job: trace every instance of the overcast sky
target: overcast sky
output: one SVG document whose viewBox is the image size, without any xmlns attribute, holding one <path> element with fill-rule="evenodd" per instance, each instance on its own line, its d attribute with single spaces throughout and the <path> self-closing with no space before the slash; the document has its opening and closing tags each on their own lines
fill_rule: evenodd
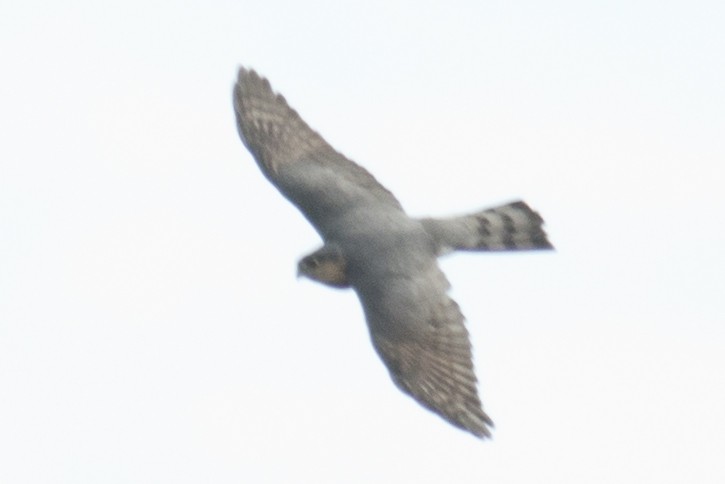
<svg viewBox="0 0 725 484">
<path fill-rule="evenodd" d="M 1 14 L 0 149 L 0 481 L 4 483 L 320 483 L 407 482 L 430 483 L 725 483 L 725 231 L 722 214 L 725 207 L 725 3 L 713 1 L 365 1 L 127 2 L 7 2 Z M 441 261 L 468 322 L 484 406 L 496 424 L 492 441 L 481 441 L 452 427 L 397 390 L 371 346 L 356 295 L 295 278 L 297 259 L 321 244 L 316 232 L 264 178 L 236 135 L 230 92 L 239 64 L 258 69 L 333 146 L 374 173 L 413 215 L 451 215 L 522 198 L 543 215 L 556 252 L 529 254 L 459 254 Z"/>
</svg>

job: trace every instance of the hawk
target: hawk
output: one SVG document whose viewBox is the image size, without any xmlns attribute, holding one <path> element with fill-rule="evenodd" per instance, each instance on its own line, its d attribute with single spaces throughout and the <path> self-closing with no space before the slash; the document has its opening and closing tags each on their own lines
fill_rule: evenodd
<svg viewBox="0 0 725 484">
<path fill-rule="evenodd" d="M 362 305 L 373 345 L 386 366 L 395 384 L 419 403 L 452 424 L 480 438 L 490 437 L 492 421 L 484 411 L 478 394 L 470 340 L 459 305 L 447 295 L 449 283 L 437 263 L 438 257 L 452 251 L 504 251 L 553 249 L 543 229 L 543 219 L 522 200 L 467 215 L 448 218 L 413 218 L 407 215 L 398 200 L 365 169 L 335 150 L 290 107 L 283 96 L 273 91 L 269 82 L 254 71 L 241 67 L 233 91 L 233 101 L 239 135 L 267 179 L 291 202 L 297 207 L 322 237 L 325 245 L 298 261 L 298 274 L 333 287 L 354 289 Z"/>
</svg>

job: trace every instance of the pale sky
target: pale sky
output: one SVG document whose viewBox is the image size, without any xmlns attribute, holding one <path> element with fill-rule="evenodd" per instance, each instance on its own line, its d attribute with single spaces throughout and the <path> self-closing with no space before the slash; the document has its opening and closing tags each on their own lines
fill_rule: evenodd
<svg viewBox="0 0 725 484">
<path fill-rule="evenodd" d="M 3 45 L 0 113 L 0 483 L 440 483 L 725 483 L 725 229 L 721 218 L 725 202 L 725 3 L 712 1 L 451 1 L 261 1 L 127 2 L 17 2 L 2 7 L 0 41 Z M 371 345 L 356 295 L 295 278 L 296 260 L 321 243 L 303 217 L 266 181 L 237 137 L 230 92 L 239 64 L 258 69 L 333 146 L 374 173 L 413 215 L 453 215 L 521 198 L 541 213 L 557 252 L 541 254 L 459 254 L 441 261 L 468 322 L 484 406 L 496 424 L 492 441 L 481 441 L 452 427 L 396 389 Z"/>
</svg>

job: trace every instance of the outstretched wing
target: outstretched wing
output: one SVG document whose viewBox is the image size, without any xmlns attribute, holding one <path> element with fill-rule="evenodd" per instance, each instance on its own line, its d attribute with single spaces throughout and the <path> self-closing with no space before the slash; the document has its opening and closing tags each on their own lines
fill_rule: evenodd
<svg viewBox="0 0 725 484">
<path fill-rule="evenodd" d="M 254 71 L 241 67 L 233 91 L 234 105 L 240 138 L 254 157 L 263 173 L 280 191 L 288 199 L 297 206 L 323 236 L 335 219 L 351 209 L 368 205 L 402 210 L 397 199 L 366 170 L 333 149 L 318 133 L 311 129 L 287 103 L 283 96 L 274 92 L 267 80 L 261 77 Z"/>
<path fill-rule="evenodd" d="M 434 261 L 428 270 L 414 277 L 385 279 L 373 285 L 362 284 L 355 287 L 363 305 L 374 345 L 388 369 L 393 380 L 400 389 L 411 396 L 423 406 L 439 415 L 452 424 L 482 438 L 491 436 L 489 428 L 493 423 L 483 410 L 477 391 L 477 380 L 474 372 L 471 347 L 463 316 L 457 304 L 447 294 L 448 282 Z"/>
</svg>

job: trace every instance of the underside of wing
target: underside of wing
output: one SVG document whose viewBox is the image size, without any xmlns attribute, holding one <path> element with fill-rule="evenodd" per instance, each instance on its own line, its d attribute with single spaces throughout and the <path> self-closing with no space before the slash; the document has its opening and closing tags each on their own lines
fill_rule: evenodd
<svg viewBox="0 0 725 484">
<path fill-rule="evenodd" d="M 380 205 L 400 209 L 400 205 L 393 195 L 386 189 L 366 170 L 337 152 L 316 132 L 310 128 L 288 104 L 283 96 L 274 92 L 267 80 L 261 77 L 254 71 L 241 67 L 233 91 L 234 105 L 240 137 L 255 159 L 266 177 L 291 201 L 302 211 L 318 230 L 324 232 L 326 221 L 343 211 L 366 204 Z"/>
<path fill-rule="evenodd" d="M 424 407 L 436 413 L 455 426 L 470 432 L 480 438 L 489 437 L 493 423 L 483 410 L 477 390 L 477 381 L 473 367 L 471 346 L 463 317 L 458 306 L 445 292 L 447 284 L 442 273 L 437 270 L 438 281 L 443 281 L 444 286 L 433 278 L 434 285 L 413 286 L 409 292 L 413 298 L 394 296 L 401 293 L 399 287 L 385 292 L 393 297 L 381 297 L 376 300 L 361 297 L 369 323 L 373 344 L 387 367 L 393 380 L 400 389 L 410 395 Z"/>
</svg>

